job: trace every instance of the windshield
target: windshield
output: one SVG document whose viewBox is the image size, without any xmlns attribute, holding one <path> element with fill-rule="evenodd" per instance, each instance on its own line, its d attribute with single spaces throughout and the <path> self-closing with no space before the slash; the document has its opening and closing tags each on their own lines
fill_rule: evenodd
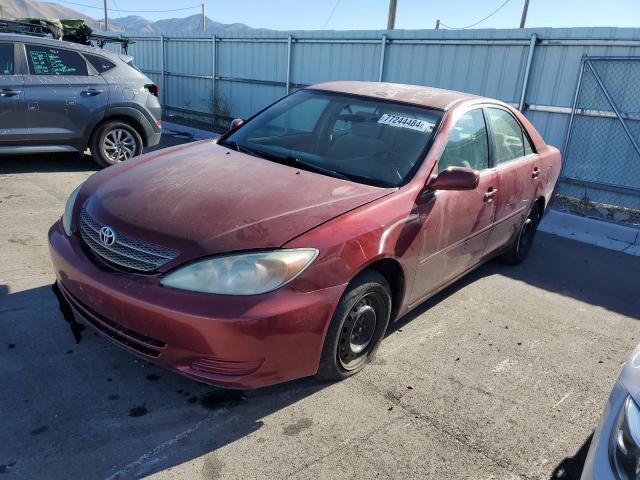
<svg viewBox="0 0 640 480">
<path fill-rule="evenodd" d="M 439 111 L 380 100 L 315 90 L 300 90 L 271 106 L 225 138 L 220 144 L 239 151 L 324 174 L 372 185 L 391 187 L 401 185 L 411 177 L 424 157 L 437 123 L 443 114 Z"/>
</svg>

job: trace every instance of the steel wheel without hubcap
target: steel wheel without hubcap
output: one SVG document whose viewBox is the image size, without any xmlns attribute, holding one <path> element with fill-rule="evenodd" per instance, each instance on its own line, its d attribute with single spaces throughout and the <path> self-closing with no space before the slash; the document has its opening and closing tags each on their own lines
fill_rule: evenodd
<svg viewBox="0 0 640 480">
<path fill-rule="evenodd" d="M 377 298 L 376 293 L 368 293 L 359 300 L 353 307 L 346 318 L 339 338 L 338 359 L 341 366 L 346 370 L 352 370 L 359 367 L 366 359 L 367 355 L 374 344 L 373 340 L 375 335 L 379 311 L 382 306 L 381 300 Z"/>
<path fill-rule="evenodd" d="M 117 128 L 108 132 L 105 136 L 102 147 L 103 155 L 114 163 L 130 159 L 134 154 L 136 150 L 136 142 L 132 134 L 126 130 L 121 128 Z"/>
<path fill-rule="evenodd" d="M 517 246 L 517 254 L 526 254 L 530 248 L 533 240 L 535 229 L 535 225 L 534 220 L 529 216 L 525 221 L 520 231 Z"/>
</svg>

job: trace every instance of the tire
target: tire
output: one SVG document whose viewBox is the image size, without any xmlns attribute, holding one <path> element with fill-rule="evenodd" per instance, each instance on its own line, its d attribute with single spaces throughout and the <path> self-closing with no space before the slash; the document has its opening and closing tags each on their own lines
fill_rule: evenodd
<svg viewBox="0 0 640 480">
<path fill-rule="evenodd" d="M 138 132 L 129 124 L 123 121 L 108 121 L 98 127 L 93 133 L 90 140 L 89 147 L 93 157 L 96 162 L 103 167 L 107 167 L 141 154 L 143 149 L 143 142 Z"/>
<path fill-rule="evenodd" d="M 516 265 L 525 260 L 531 249 L 534 240 L 538 225 L 541 219 L 541 211 L 538 203 L 535 202 L 529 214 L 521 226 L 517 236 L 509 246 L 507 252 L 500 257 L 506 263 L 512 265 Z"/>
<path fill-rule="evenodd" d="M 389 321 L 391 309 L 391 296 L 389 284 L 380 273 L 373 271 L 365 271 L 356 277 L 347 288 L 337 306 L 326 335 L 318 371 L 316 377 L 324 381 L 337 381 L 352 376 L 364 368 L 374 356 L 385 334 Z"/>
</svg>

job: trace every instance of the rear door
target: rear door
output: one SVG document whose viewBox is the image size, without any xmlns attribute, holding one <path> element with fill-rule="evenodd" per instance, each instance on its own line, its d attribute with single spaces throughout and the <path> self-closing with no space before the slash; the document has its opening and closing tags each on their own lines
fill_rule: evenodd
<svg viewBox="0 0 640 480">
<path fill-rule="evenodd" d="M 27 106 L 29 112 L 32 134 L 43 143 L 63 143 L 78 146 L 83 144 L 88 130 L 103 117 L 108 104 L 108 91 L 106 82 L 90 65 L 79 52 L 54 46 L 33 44 L 25 44 L 26 55 L 29 74 L 25 78 L 25 87 Z"/>
<path fill-rule="evenodd" d="M 0 144 L 20 143 L 27 134 L 26 108 L 20 51 L 18 44 L 10 42 L 0 42 Z"/>
<path fill-rule="evenodd" d="M 498 179 L 496 201 L 495 223 L 487 247 L 488 252 L 494 251 L 508 243 L 517 234 L 535 199 L 537 183 L 541 181 L 538 155 L 534 151 L 526 133 L 514 116 L 506 109 L 498 106 L 486 108 L 493 145 L 493 159 Z"/>
</svg>

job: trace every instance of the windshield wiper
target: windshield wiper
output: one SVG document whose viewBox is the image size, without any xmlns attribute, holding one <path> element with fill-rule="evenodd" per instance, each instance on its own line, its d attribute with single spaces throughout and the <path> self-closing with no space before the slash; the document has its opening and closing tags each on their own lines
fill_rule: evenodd
<svg viewBox="0 0 640 480">
<path fill-rule="evenodd" d="M 240 145 L 235 141 L 225 141 L 224 144 L 229 146 L 239 152 L 244 153 L 255 156 L 259 156 L 256 152 L 250 149 Z"/>
<path fill-rule="evenodd" d="M 296 157 L 288 156 L 285 160 L 294 164 L 299 165 L 305 168 L 313 171 L 342 179 L 348 181 L 352 181 L 352 179 L 346 175 L 342 173 L 335 170 L 324 167 L 308 162 Z"/>
</svg>

